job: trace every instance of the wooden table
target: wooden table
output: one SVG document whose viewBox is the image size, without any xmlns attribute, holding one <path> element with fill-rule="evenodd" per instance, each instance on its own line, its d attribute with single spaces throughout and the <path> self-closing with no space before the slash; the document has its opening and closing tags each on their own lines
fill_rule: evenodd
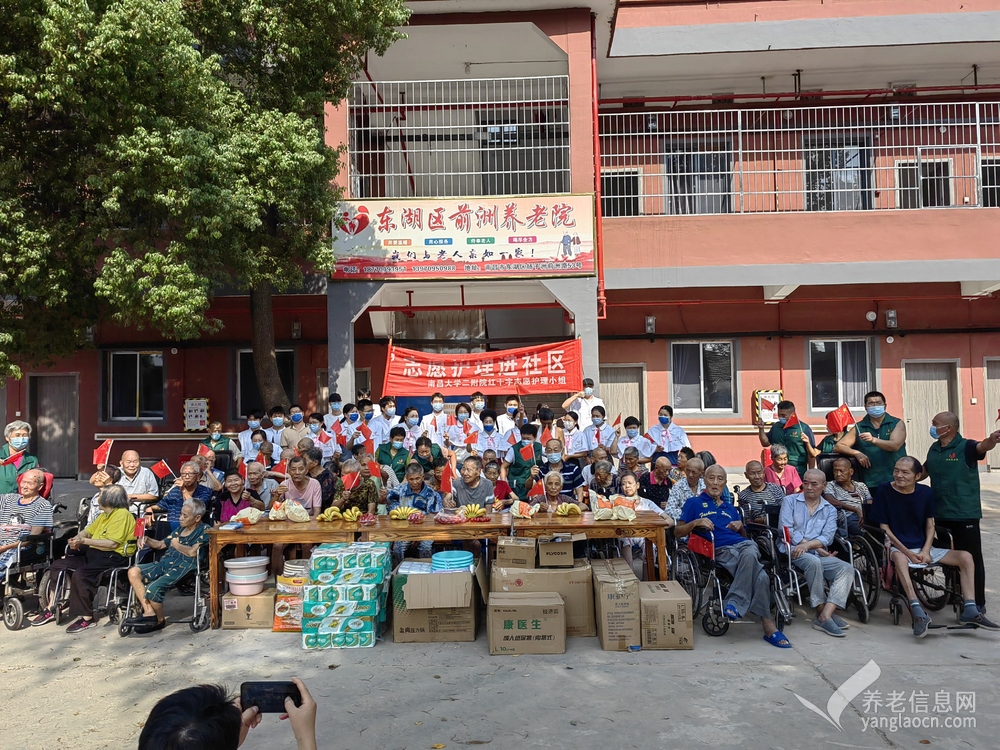
<svg viewBox="0 0 1000 750">
<path fill-rule="evenodd" d="M 435 522 L 433 516 L 426 516 L 423 524 L 412 524 L 407 521 L 392 520 L 385 516 L 379 516 L 375 525 L 361 527 L 361 540 L 376 542 L 408 542 L 428 540 L 441 542 L 490 539 L 509 534 L 511 529 L 509 514 L 492 514 L 490 522 L 467 522 L 459 524 L 441 524 Z"/>
<path fill-rule="evenodd" d="M 262 521 L 255 525 L 233 530 L 224 530 L 217 527 L 209 530 L 210 546 L 209 554 L 210 576 L 210 607 L 212 627 L 217 629 L 220 624 L 220 599 L 222 592 L 224 567 L 219 557 L 223 548 L 230 545 L 271 544 L 316 544 L 330 542 L 352 542 L 356 540 L 359 530 L 365 528 L 356 523 L 339 521 L 331 522 L 319 522 L 314 519 L 305 524 L 287 521 Z M 276 576 L 282 571 L 272 571 Z"/>
<path fill-rule="evenodd" d="M 646 556 L 648 579 L 655 580 L 656 576 L 652 546 L 656 544 L 656 555 L 660 571 L 659 580 L 667 580 L 668 570 L 666 551 L 666 533 L 668 522 L 655 513 L 649 511 L 637 512 L 637 519 L 631 522 L 613 521 L 596 521 L 591 512 L 585 512 L 580 516 L 558 516 L 552 513 L 540 512 L 529 519 L 516 519 L 514 526 L 516 536 L 533 537 L 548 536 L 559 533 L 584 533 L 589 538 L 644 538 L 646 542 Z"/>
</svg>

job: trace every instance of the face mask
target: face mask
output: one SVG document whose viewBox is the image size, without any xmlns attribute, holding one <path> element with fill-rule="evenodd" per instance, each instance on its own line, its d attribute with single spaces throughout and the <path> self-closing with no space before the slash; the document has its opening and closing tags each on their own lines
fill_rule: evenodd
<svg viewBox="0 0 1000 750">
<path fill-rule="evenodd" d="M 468 415 L 464 413 L 461 413 L 457 415 L 457 420 L 459 423 L 463 423 L 467 420 L 469 415 Z"/>
<path fill-rule="evenodd" d="M 930 428 L 929 433 L 932 438 L 936 440 L 940 438 L 937 426 L 932 425 Z"/>
<path fill-rule="evenodd" d="M 284 417 L 275 417 L 271 419 L 272 423 L 272 426 L 279 428 L 283 426 L 284 422 Z"/>
<path fill-rule="evenodd" d="M 778 417 L 777 423 L 783 425 L 787 423 L 788 419 L 789 418 L 782 418 Z"/>
<path fill-rule="evenodd" d="M 522 446 L 531 446 L 534 441 L 531 439 L 523 439 L 521 440 Z"/>
<path fill-rule="evenodd" d="M 592 419 L 592 423 L 596 426 L 598 427 L 602 426 L 603 422 L 604 422 L 603 418 L 599 417 L 595 417 L 593 418 Z"/>
<path fill-rule="evenodd" d="M 484 431 L 488 434 L 492 433 L 495 429 L 495 425 L 491 424 L 487 424 L 483 426 Z"/>
<path fill-rule="evenodd" d="M 560 463 L 562 456 L 560 453 L 549 453 L 546 457 L 549 463 L 552 464 Z"/>
<path fill-rule="evenodd" d="M 210 435 L 212 441 L 219 441 L 221 437 L 221 433 L 215 432 Z"/>
<path fill-rule="evenodd" d="M 28 437 L 13 437 L 10 442 L 12 447 L 16 450 L 23 450 L 28 446 L 30 438 Z"/>
<path fill-rule="evenodd" d="M 339 402 L 334 402 L 330 404 L 330 406 L 331 410 L 336 411 L 338 412 L 342 410 L 343 403 Z"/>
<path fill-rule="evenodd" d="M 434 412 L 440 412 L 444 409 L 444 404 L 442 403 L 432 403 L 432 408 Z"/>
<path fill-rule="evenodd" d="M 348 416 L 348 420 L 353 423 L 353 422 L 357 422 L 360 417 L 358 413 L 357 412 L 353 412 Z"/>
<path fill-rule="evenodd" d="M 394 418 L 396 411 L 394 407 L 386 407 L 382 412 L 389 418 Z"/>
<path fill-rule="evenodd" d="M 363 416 L 364 416 L 365 421 L 368 421 L 373 418 L 374 414 L 374 412 L 369 412 L 365 411 Z"/>
<path fill-rule="evenodd" d="M 260 425 L 260 421 L 248 421 L 248 428 L 252 430 L 254 430 L 259 429 Z"/>
<path fill-rule="evenodd" d="M 393 442 L 392 440 L 392 447 L 397 450 L 402 449 L 403 445 L 403 441 L 394 440 Z"/>
<path fill-rule="evenodd" d="M 594 389 L 591 387 L 585 387 L 584 389 L 584 393 L 585 397 L 590 397 L 594 394 Z"/>
<path fill-rule="evenodd" d="M 886 409 L 884 405 L 875 406 L 867 407 L 866 411 L 868 415 L 874 418 L 879 418 L 885 415 Z"/>
<path fill-rule="evenodd" d="M 576 425 L 574 422 L 570 421 L 564 420 L 563 425 L 565 430 L 571 430 L 575 429 Z"/>
<path fill-rule="evenodd" d="M 411 417 L 407 419 L 407 423 L 410 427 L 414 427 L 418 425 L 419 423 L 419 418 L 417 417 Z"/>
<path fill-rule="evenodd" d="M 517 406 L 512 406 L 514 407 L 507 407 L 507 413 L 510 415 L 514 415 L 517 411 Z"/>
<path fill-rule="evenodd" d="M 296 424 L 301 423 L 305 416 L 301 413 L 291 414 L 291 421 Z"/>
<path fill-rule="evenodd" d="M 262 443 L 261 443 L 256 442 L 252 443 L 252 452 L 256 453 L 260 453 Z"/>
<path fill-rule="evenodd" d="M 638 429 L 627 429 L 626 432 L 628 437 L 633 439 L 637 437 L 639 433 Z"/>
<path fill-rule="evenodd" d="M 478 412 L 483 410 L 485 405 L 483 401 L 474 401 L 472 404 L 473 409 Z"/>
<path fill-rule="evenodd" d="M 310 424 L 309 429 L 312 434 L 318 434 L 320 430 L 320 425 L 318 424 Z"/>
<path fill-rule="evenodd" d="M 662 426 L 667 426 L 670 424 L 671 418 L 667 416 L 661 416 L 657 417 L 659 422 Z"/>
</svg>

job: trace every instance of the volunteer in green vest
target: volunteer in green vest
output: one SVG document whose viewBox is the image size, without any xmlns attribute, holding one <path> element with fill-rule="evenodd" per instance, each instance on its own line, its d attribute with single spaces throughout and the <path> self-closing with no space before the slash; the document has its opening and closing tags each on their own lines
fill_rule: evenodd
<svg viewBox="0 0 1000 750">
<path fill-rule="evenodd" d="M 861 479 L 873 492 L 879 484 L 893 481 L 893 471 L 897 461 L 907 455 L 905 446 L 906 430 L 903 420 L 886 413 L 886 400 L 883 394 L 877 391 L 867 393 L 864 400 L 867 415 L 839 440 L 835 448 L 836 453 L 855 457 L 861 466 Z"/>
<path fill-rule="evenodd" d="M 795 412 L 795 406 L 793 402 L 785 400 L 777 404 L 778 420 L 765 435 L 763 422 L 758 422 L 759 438 L 761 446 L 766 448 L 772 445 L 784 445 L 788 452 L 788 463 L 796 469 L 801 477 L 814 461 L 810 461 L 812 454 L 816 452 L 814 435 L 807 424 L 799 422 Z"/>
<path fill-rule="evenodd" d="M 978 442 L 964 438 L 959 431 L 959 418 L 952 412 L 941 412 L 933 418 L 930 434 L 936 441 L 929 449 L 922 478 L 929 477 L 935 501 L 936 525 L 950 530 L 955 549 L 968 551 L 972 555 L 975 566 L 975 598 L 981 613 L 985 613 L 985 571 L 980 530 L 982 511 L 978 462 L 1000 442 L 1000 430 L 994 432 L 987 438 Z"/>
<path fill-rule="evenodd" d="M 541 444 L 536 440 L 538 428 L 535 424 L 528 423 L 521 426 L 520 430 L 521 440 L 513 445 L 507 450 L 502 465 L 500 478 L 508 483 L 511 488 L 521 500 L 526 500 L 531 487 L 528 483 L 529 476 L 537 479 L 540 475 L 540 468 L 544 462 L 544 450 Z M 533 457 L 530 461 L 522 455 L 521 451 L 529 446 L 532 451 Z"/>
<path fill-rule="evenodd" d="M 4 432 L 5 443 L 0 448 L 0 494 L 19 494 L 18 477 L 30 470 L 38 467 L 38 459 L 26 451 L 30 440 L 31 428 L 29 424 L 20 420 L 16 420 L 6 425 Z"/>
<path fill-rule="evenodd" d="M 374 459 L 383 472 L 382 479 L 388 483 L 388 470 L 395 474 L 397 481 L 401 483 L 404 477 L 404 473 L 411 456 L 409 452 L 404 449 L 404 441 L 407 430 L 399 425 L 391 428 L 389 436 L 389 442 L 384 443 L 377 448 Z"/>
</svg>

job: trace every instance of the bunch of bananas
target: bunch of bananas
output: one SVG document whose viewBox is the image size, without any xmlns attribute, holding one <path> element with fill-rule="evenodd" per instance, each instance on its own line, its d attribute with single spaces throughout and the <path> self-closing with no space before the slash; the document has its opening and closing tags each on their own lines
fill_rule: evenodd
<svg viewBox="0 0 1000 750">
<path fill-rule="evenodd" d="M 356 522 L 363 516 L 362 511 L 358 508 L 351 508 L 342 513 L 343 520 L 350 522 Z"/>
<path fill-rule="evenodd" d="M 563 516 L 577 516 L 583 514 L 577 504 L 564 502 L 559 504 L 555 511 L 556 515 Z"/>
<path fill-rule="evenodd" d="M 389 512 L 389 518 L 393 520 L 408 520 L 409 516 L 417 512 L 417 509 L 409 506 L 401 506 L 394 509 Z"/>
<path fill-rule="evenodd" d="M 317 518 L 318 521 L 323 522 L 339 521 L 344 520 L 340 509 L 332 505 L 331 507 L 322 512 Z"/>
<path fill-rule="evenodd" d="M 481 517 L 487 515 L 485 510 L 480 504 L 471 504 L 463 506 L 463 512 L 466 518 L 469 519 Z"/>
</svg>

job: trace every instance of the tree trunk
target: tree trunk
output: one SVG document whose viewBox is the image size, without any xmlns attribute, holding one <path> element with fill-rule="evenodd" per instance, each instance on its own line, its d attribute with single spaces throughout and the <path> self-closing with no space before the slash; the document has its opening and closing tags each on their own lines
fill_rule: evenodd
<svg viewBox="0 0 1000 750">
<path fill-rule="evenodd" d="M 262 282 L 250 290 L 250 309 L 252 329 L 252 345 L 255 372 L 264 409 L 269 410 L 275 406 L 281 406 L 287 410 L 290 402 L 280 378 L 276 360 L 272 296 L 273 291 L 269 282 Z"/>
</svg>

